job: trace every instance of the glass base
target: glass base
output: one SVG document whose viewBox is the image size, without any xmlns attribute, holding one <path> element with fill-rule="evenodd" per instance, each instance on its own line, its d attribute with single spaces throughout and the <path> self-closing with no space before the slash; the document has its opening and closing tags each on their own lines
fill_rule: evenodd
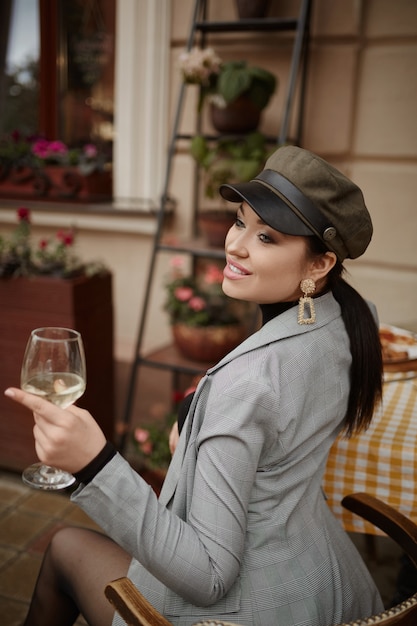
<svg viewBox="0 0 417 626">
<path fill-rule="evenodd" d="M 22 479 L 24 483 L 34 488 L 45 490 L 57 490 L 64 489 L 72 485 L 76 481 L 75 477 L 71 474 L 62 470 L 39 463 L 36 463 L 25 469 L 22 474 Z"/>
</svg>

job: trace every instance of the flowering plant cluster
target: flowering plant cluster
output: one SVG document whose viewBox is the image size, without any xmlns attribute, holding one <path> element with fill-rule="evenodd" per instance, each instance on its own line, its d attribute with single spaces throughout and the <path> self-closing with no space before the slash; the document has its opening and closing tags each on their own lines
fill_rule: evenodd
<svg viewBox="0 0 417 626">
<path fill-rule="evenodd" d="M 194 386 L 184 392 L 174 391 L 172 399 L 172 410 L 165 414 L 161 413 L 161 406 L 157 405 L 151 408 L 151 412 L 155 420 L 150 424 L 145 424 L 134 429 L 132 433 L 132 440 L 136 458 L 139 460 L 139 464 L 154 469 L 166 469 L 169 465 L 171 460 L 172 454 L 169 443 L 169 437 L 172 427 L 177 420 L 178 408 L 186 394 L 194 390 Z"/>
<path fill-rule="evenodd" d="M 195 84 L 200 85 L 199 111 L 201 109 L 205 98 L 219 108 L 224 108 L 244 94 L 261 110 L 266 107 L 277 86 L 277 79 L 272 73 L 265 69 L 248 65 L 245 60 L 224 62 L 211 47 L 203 49 L 195 47 L 181 53 L 179 57 L 179 66 L 184 82 L 188 84 Z"/>
<path fill-rule="evenodd" d="M 201 376 L 197 375 L 192 380 L 189 387 L 183 392 L 179 391 L 174 391 L 172 397 L 172 409 L 168 413 L 164 415 L 160 413 L 160 405 L 151 407 L 151 411 L 155 419 L 153 423 L 144 425 L 133 430 L 132 437 L 133 445 L 135 450 L 136 456 L 141 464 L 150 468 L 165 469 L 169 466 L 174 449 L 170 449 L 169 437 L 173 426 L 177 420 L 179 407 L 185 397 L 194 392 L 197 386 Z"/>
<path fill-rule="evenodd" d="M 46 165 L 58 165 L 63 167 L 76 166 L 84 176 L 98 170 L 104 170 L 107 159 L 94 143 L 88 143 L 80 147 L 71 148 L 59 140 L 48 141 L 44 138 L 35 136 L 27 137 L 22 136 L 17 130 L 0 140 L 0 166 L 5 171 L 12 167 L 21 167 L 40 168 Z"/>
<path fill-rule="evenodd" d="M 73 229 L 58 231 L 54 238 L 48 239 L 42 238 L 37 244 L 33 245 L 31 234 L 31 214 L 29 209 L 22 207 L 17 210 L 18 224 L 8 239 L 0 234 L 0 278 L 30 275 L 54 275 L 67 278 L 83 274 L 90 275 L 103 271 L 104 267 L 98 263 L 84 263 L 74 254 L 73 249 L 75 241 L 75 233 Z"/>
<path fill-rule="evenodd" d="M 172 426 L 176 419 L 175 414 L 169 414 L 166 421 L 162 424 L 156 423 L 135 428 L 133 432 L 133 443 L 138 457 L 141 464 L 153 468 L 158 468 L 163 469 L 167 468 L 171 460 L 172 455 L 169 446 L 169 433 Z"/>
<path fill-rule="evenodd" d="M 171 323 L 184 323 L 188 325 L 198 327 L 204 326 L 236 324 L 240 321 L 235 311 L 236 303 L 225 295 L 222 289 L 223 273 L 218 266 L 213 263 L 206 265 L 203 272 L 199 272 L 194 275 L 184 275 L 184 259 L 180 257 L 174 257 L 171 262 L 172 274 L 171 280 L 166 284 L 167 294 L 165 309 L 170 315 Z"/>
</svg>

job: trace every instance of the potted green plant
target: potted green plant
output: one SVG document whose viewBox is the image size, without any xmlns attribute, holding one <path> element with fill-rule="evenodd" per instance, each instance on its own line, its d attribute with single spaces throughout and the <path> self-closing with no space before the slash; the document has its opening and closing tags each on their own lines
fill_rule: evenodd
<svg viewBox="0 0 417 626">
<path fill-rule="evenodd" d="M 217 198 L 219 185 L 227 183 L 245 182 L 251 180 L 261 171 L 270 152 L 267 142 L 267 138 L 260 132 L 256 132 L 237 137 L 224 137 L 216 141 L 211 140 L 199 135 L 192 139 L 190 148 L 192 156 L 205 173 L 204 187 L 205 195 L 209 198 Z M 206 210 L 199 211 L 198 220 L 199 227 L 208 241 L 210 246 L 219 247 L 224 244 L 225 234 L 235 220 L 235 210 L 224 208 Z"/>
<path fill-rule="evenodd" d="M 226 137 L 213 141 L 201 135 L 197 135 L 191 140 L 190 150 L 192 156 L 205 173 L 205 194 L 210 198 L 216 197 L 220 185 L 227 183 L 246 182 L 255 177 L 262 169 L 271 151 L 268 147 L 266 136 L 259 132 L 255 132 L 239 137 Z"/>
<path fill-rule="evenodd" d="M 181 54 L 179 59 L 183 80 L 187 83 L 200 85 L 199 111 L 205 100 L 210 103 L 213 126 L 220 132 L 228 132 L 233 133 L 248 132 L 258 127 L 262 110 L 267 106 L 278 85 L 277 78 L 266 69 L 249 65 L 246 60 L 228 61 L 223 61 L 212 48 L 200 49 L 196 47 Z"/>
<path fill-rule="evenodd" d="M 192 275 L 184 272 L 183 257 L 174 257 L 171 262 L 172 273 L 166 285 L 167 296 L 164 307 L 169 314 L 174 340 L 179 351 L 185 356 L 195 361 L 210 362 L 216 362 L 241 342 L 245 334 L 245 330 L 242 318 L 241 305 L 225 295 L 221 287 L 223 272 L 215 263 L 211 262 Z"/>
</svg>

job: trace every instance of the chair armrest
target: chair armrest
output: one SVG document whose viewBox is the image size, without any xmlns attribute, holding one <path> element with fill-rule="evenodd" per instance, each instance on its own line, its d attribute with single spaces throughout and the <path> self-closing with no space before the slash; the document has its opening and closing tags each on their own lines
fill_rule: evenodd
<svg viewBox="0 0 417 626">
<path fill-rule="evenodd" d="M 139 591 L 127 577 L 123 577 L 113 581 L 106 585 L 105 590 L 106 597 L 127 624 L 129 626 L 172 626 L 171 622 L 165 619 Z"/>
</svg>

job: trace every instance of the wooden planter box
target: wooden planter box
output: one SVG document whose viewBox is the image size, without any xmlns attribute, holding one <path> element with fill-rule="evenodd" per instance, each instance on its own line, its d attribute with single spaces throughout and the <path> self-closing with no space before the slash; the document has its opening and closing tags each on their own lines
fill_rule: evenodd
<svg viewBox="0 0 417 626">
<path fill-rule="evenodd" d="M 29 464 L 37 460 L 33 440 L 33 419 L 30 412 L 6 398 L 2 393 L 7 386 L 20 386 L 20 369 L 28 337 L 32 329 L 44 326 L 62 326 L 76 329 L 81 333 L 85 348 L 87 367 L 87 385 L 85 394 L 79 399 L 78 404 L 92 413 L 110 440 L 114 437 L 114 384 L 112 278 L 111 274 L 69 279 L 41 277 L 0 279 L 0 467 L 20 471 Z"/>
<path fill-rule="evenodd" d="M 112 200 L 112 171 L 95 171 L 88 175 L 81 174 L 77 167 L 46 166 L 40 169 L 26 168 L 19 170 L 12 170 L 6 174 L 0 170 L 0 198 L 42 200 L 81 202 L 106 202 Z"/>
</svg>

